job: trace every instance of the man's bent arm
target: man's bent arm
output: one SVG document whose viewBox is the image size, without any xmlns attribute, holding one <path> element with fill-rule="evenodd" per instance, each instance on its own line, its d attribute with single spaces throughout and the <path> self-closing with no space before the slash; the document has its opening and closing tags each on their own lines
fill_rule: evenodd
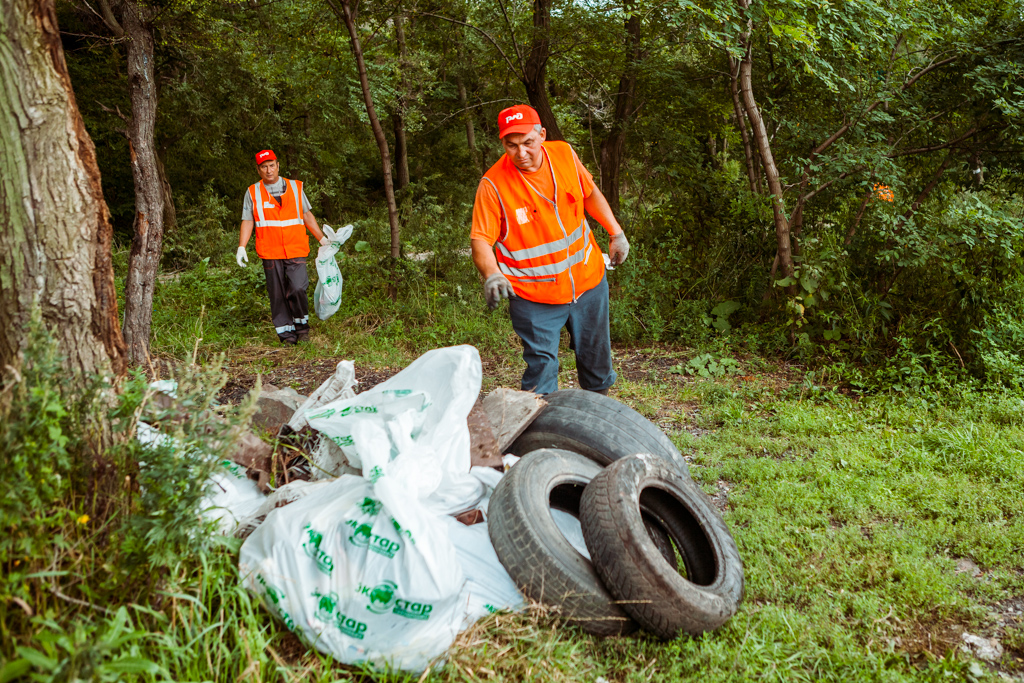
<svg viewBox="0 0 1024 683">
<path fill-rule="evenodd" d="M 471 239 L 471 249 L 472 259 L 474 263 L 481 275 L 485 280 L 490 276 L 499 271 L 496 258 L 494 254 L 493 247 L 484 240 L 475 238 Z"/>
<path fill-rule="evenodd" d="M 606 199 L 601 192 L 600 189 L 595 186 L 591 194 L 584 199 L 584 206 L 587 212 L 605 228 L 609 235 L 613 236 L 624 232 L 614 215 Z"/>
<path fill-rule="evenodd" d="M 252 234 L 254 226 L 254 221 L 250 220 L 241 220 L 239 246 L 245 248 Z"/>
<path fill-rule="evenodd" d="M 320 229 L 314 216 L 310 210 L 305 210 L 303 216 L 304 225 L 311 235 L 319 242 L 323 239 L 324 235 Z"/>
</svg>

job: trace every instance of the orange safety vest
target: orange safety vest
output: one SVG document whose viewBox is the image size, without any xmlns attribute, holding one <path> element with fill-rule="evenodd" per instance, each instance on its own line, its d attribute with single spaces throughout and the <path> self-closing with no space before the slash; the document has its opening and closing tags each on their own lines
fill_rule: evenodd
<svg viewBox="0 0 1024 683">
<path fill-rule="evenodd" d="M 590 229 L 584 214 L 584 194 L 572 150 L 564 141 L 543 142 L 543 151 L 555 185 L 555 201 L 540 194 L 505 154 L 483 176 L 497 192 L 503 216 L 502 232 L 495 246 L 495 253 L 499 269 L 510 281 L 517 296 L 539 303 L 558 304 L 573 302 L 581 295 L 601 283 L 605 268 L 600 249 Z"/>
<path fill-rule="evenodd" d="M 310 250 L 303 219 L 302 204 L 302 181 L 286 180 L 285 192 L 279 197 L 280 203 L 271 197 L 261 180 L 250 187 L 249 192 L 253 205 L 253 215 L 255 222 L 255 249 L 261 259 L 288 259 L 308 256 Z"/>
</svg>

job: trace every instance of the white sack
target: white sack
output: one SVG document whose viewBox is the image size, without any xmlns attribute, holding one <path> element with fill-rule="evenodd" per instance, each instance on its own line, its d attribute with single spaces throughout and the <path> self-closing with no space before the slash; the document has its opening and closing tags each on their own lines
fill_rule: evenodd
<svg viewBox="0 0 1024 683">
<path fill-rule="evenodd" d="M 328 225 L 323 225 L 323 232 L 330 242 L 325 246 L 319 246 L 317 256 L 315 261 L 318 278 L 314 293 L 314 308 L 317 315 L 321 320 L 326 320 L 340 308 L 342 295 L 343 279 L 336 260 L 336 255 L 345 241 L 352 235 L 353 225 L 347 225 L 336 232 Z"/>
<path fill-rule="evenodd" d="M 351 465 L 362 468 L 364 476 L 371 477 L 372 471 L 366 467 L 368 444 L 360 442 L 355 431 L 356 425 L 373 424 L 391 435 L 390 459 L 401 453 L 409 455 L 408 461 L 422 462 L 423 477 L 417 484 L 427 505 L 440 514 L 456 513 L 475 507 L 487 488 L 470 473 L 470 440 L 467 417 L 479 394 L 482 374 L 479 354 L 473 346 L 463 345 L 429 351 L 389 380 L 351 398 L 333 401 L 304 414 L 310 426 L 324 434 L 340 447 Z M 395 433 L 384 428 L 388 424 L 396 424 L 400 418 L 404 427 Z"/>
<path fill-rule="evenodd" d="M 267 607 L 308 643 L 344 662 L 420 672 L 444 655 L 467 618 L 467 610 L 487 610 L 483 603 L 508 602 L 501 592 L 481 594 L 478 607 L 469 607 L 473 593 L 466 583 L 444 514 L 474 508 L 489 489 L 470 472 L 469 432 L 466 419 L 480 391 L 481 369 L 478 351 L 469 345 L 429 351 L 395 377 L 362 394 L 332 401 L 304 414 L 310 425 L 332 439 L 344 452 L 349 461 L 362 467 L 363 477 L 347 475 L 320 487 L 288 506 L 272 511 L 241 548 L 240 570 L 246 585 L 262 597 Z M 475 571 L 485 583 L 488 570 Z"/>
<path fill-rule="evenodd" d="M 401 473 L 381 459 L 375 480 L 349 475 L 323 485 L 289 506 L 273 510 L 242 546 L 239 563 L 245 585 L 261 596 L 266 607 L 307 643 L 345 663 L 421 671 L 446 652 L 462 625 L 464 612 L 463 576 L 446 527 L 416 498 L 416 467 Z M 387 436 L 375 425 L 366 426 L 377 434 L 360 434 L 360 439 L 386 441 Z"/>
<path fill-rule="evenodd" d="M 236 531 L 241 521 L 252 516 L 264 502 L 265 497 L 256 484 L 246 476 L 245 470 L 231 460 L 222 460 L 211 474 L 205 485 L 206 493 L 199 506 L 200 514 L 208 520 L 217 522 L 220 533 L 230 535 Z M 138 423 L 136 437 L 140 443 L 150 447 L 166 446 L 179 449 L 183 446 L 168 435 L 145 423 Z"/>
</svg>

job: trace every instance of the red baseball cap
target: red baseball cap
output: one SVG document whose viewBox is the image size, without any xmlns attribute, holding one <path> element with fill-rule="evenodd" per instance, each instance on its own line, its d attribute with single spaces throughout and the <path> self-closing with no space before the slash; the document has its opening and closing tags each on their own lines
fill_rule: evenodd
<svg viewBox="0 0 1024 683">
<path fill-rule="evenodd" d="M 275 153 L 271 150 L 267 149 L 259 152 L 255 155 L 257 166 L 267 161 L 277 159 Z"/>
<path fill-rule="evenodd" d="M 540 125 L 541 121 L 539 115 L 535 109 L 527 105 L 515 105 L 501 111 L 498 116 L 499 138 L 503 138 L 509 134 L 523 134 L 532 131 L 535 125 Z"/>
</svg>

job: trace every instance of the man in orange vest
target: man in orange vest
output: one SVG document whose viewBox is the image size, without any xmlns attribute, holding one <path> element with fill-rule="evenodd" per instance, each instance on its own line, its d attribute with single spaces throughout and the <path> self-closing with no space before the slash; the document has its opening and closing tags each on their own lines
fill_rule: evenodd
<svg viewBox="0 0 1024 683">
<path fill-rule="evenodd" d="M 508 298 L 513 328 L 522 341 L 526 367 L 521 388 L 545 395 L 558 389 L 558 349 L 562 327 L 567 328 L 576 359 L 579 387 L 606 395 L 618 376 L 612 368 L 609 327 L 609 300 L 604 258 L 584 214 L 585 210 L 610 233 L 609 262 L 613 267 L 623 263 L 630 246 L 608 203 L 571 147 L 566 142 L 548 141 L 536 110 L 519 104 L 501 111 L 498 118 L 499 134 L 506 153 L 485 173 L 477 190 L 470 238 L 474 263 L 484 279 L 485 297 L 492 310 L 502 298 Z"/>
<path fill-rule="evenodd" d="M 320 229 L 313 215 L 301 181 L 286 179 L 279 176 L 279 164 L 273 151 L 268 149 L 256 153 L 256 163 L 261 180 L 250 187 L 244 197 L 239 244 L 236 254 L 236 263 L 243 268 L 248 262 L 246 247 L 255 226 L 255 248 L 258 256 L 262 259 L 273 322 L 280 341 L 291 346 L 307 338 L 309 333 L 307 288 L 309 283 L 305 260 L 310 250 L 306 230 L 323 246 L 329 242 Z"/>
</svg>

